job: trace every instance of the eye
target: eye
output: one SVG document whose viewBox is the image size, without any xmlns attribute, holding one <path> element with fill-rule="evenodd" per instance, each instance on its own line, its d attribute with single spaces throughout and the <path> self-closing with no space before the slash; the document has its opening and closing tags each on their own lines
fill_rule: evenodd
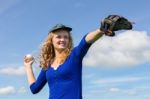
<svg viewBox="0 0 150 99">
<path fill-rule="evenodd" d="M 69 38 L 66 34 L 64 37 L 64 39 L 68 39 Z"/>
<path fill-rule="evenodd" d="M 58 35 L 55 37 L 60 39 L 61 37 L 62 36 Z"/>
</svg>

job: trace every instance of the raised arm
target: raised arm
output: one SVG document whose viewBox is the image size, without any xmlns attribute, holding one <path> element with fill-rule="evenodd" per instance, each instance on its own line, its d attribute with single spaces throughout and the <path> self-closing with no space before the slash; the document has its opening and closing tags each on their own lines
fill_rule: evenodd
<svg viewBox="0 0 150 99">
<path fill-rule="evenodd" d="M 93 43 L 101 37 L 103 37 L 101 36 L 105 33 L 99 29 L 94 30 L 96 31 L 89 32 L 85 38 L 86 42 L 89 43 Z"/>
<path fill-rule="evenodd" d="M 132 25 L 133 23 L 129 21 L 125 17 L 117 15 L 110 15 L 108 16 L 101 21 L 101 25 L 100 28 L 92 32 L 91 32 L 87 35 L 85 39 L 86 39 L 87 43 L 92 43 L 94 42 L 104 34 L 107 36 L 113 37 L 114 35 L 115 37 L 115 31 L 122 30 L 131 30 L 133 26 Z"/>
</svg>

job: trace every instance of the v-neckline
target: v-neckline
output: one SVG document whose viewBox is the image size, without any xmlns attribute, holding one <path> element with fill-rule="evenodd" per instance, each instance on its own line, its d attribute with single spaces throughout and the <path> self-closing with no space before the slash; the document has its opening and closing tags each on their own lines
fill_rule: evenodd
<svg viewBox="0 0 150 99">
<path fill-rule="evenodd" d="M 55 71 L 57 71 L 60 67 L 61 69 L 62 65 L 66 64 L 65 63 L 68 59 L 70 55 L 69 55 L 61 65 L 60 63 L 57 68 L 52 67 L 52 65 L 50 65 L 50 68 Z"/>
<path fill-rule="evenodd" d="M 58 68 L 52 67 L 52 65 L 49 67 L 51 68 L 55 71 L 57 71 L 61 66 L 61 65 L 65 64 L 63 63 L 61 64 L 60 64 L 56 67 Z"/>
</svg>

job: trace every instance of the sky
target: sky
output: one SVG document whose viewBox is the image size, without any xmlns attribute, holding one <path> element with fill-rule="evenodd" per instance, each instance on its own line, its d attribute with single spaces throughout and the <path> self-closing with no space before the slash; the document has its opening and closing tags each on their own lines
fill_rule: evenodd
<svg viewBox="0 0 150 99">
<path fill-rule="evenodd" d="M 83 99 L 150 99 L 150 58 L 150 30 L 149 26 L 150 18 L 150 14 L 148 9 L 150 9 L 150 0 L 83 0 L 0 0 L 0 57 L 0 99 L 48 99 L 48 92 L 49 90 L 47 84 L 37 95 L 33 95 L 30 91 L 26 75 L 23 64 L 23 59 L 24 55 L 28 54 L 32 54 L 36 57 L 40 49 L 40 46 L 44 40 L 46 38 L 51 27 L 58 23 L 64 24 L 73 28 L 72 34 L 74 43 L 74 46 L 77 46 L 80 41 L 85 34 L 96 29 L 100 27 L 100 23 L 106 16 L 114 14 L 123 16 L 135 23 L 132 30 L 126 31 L 120 31 L 116 32 L 116 36 L 114 38 L 105 36 L 105 35 L 94 43 L 89 50 L 83 61 L 83 78 L 82 82 L 83 86 Z M 33 67 L 36 78 L 40 71 L 38 63 L 34 63 Z"/>
</svg>

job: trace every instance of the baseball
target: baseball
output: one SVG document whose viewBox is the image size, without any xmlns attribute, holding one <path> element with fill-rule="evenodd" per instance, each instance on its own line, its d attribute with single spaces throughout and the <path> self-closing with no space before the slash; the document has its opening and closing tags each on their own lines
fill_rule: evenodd
<svg viewBox="0 0 150 99">
<path fill-rule="evenodd" d="M 27 54 L 26 57 L 28 60 L 33 60 L 34 59 L 32 55 L 31 54 Z"/>
</svg>

